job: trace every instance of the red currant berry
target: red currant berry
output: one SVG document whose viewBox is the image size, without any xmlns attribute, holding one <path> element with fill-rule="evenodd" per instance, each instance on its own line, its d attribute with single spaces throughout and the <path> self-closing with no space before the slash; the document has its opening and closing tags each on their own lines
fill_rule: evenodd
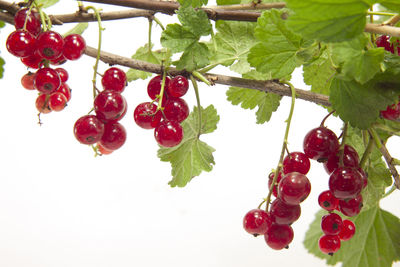
<svg viewBox="0 0 400 267">
<path fill-rule="evenodd" d="M 361 194 L 356 197 L 356 198 L 345 200 L 340 200 L 339 203 L 339 207 L 338 205 L 340 212 L 341 212 L 346 216 L 351 217 L 355 216 L 359 214 L 363 206 L 363 199 Z"/>
<path fill-rule="evenodd" d="M 361 175 L 363 182 L 363 190 L 366 186 L 367 188 L 368 182 L 368 176 L 366 172 L 360 167 L 358 167 L 357 170 Z"/>
<path fill-rule="evenodd" d="M 134 119 L 137 125 L 145 129 L 152 129 L 156 127 L 160 122 L 162 118 L 162 113 L 159 111 L 157 111 L 157 107 L 155 104 L 148 102 L 147 102 L 139 104 L 135 109 L 134 112 Z"/>
<path fill-rule="evenodd" d="M 127 79 L 126 75 L 124 71 L 118 68 L 114 67 L 112 67 L 105 71 L 103 75 L 101 80 L 104 90 L 110 90 L 115 91 L 121 93 L 123 92 L 127 84 Z"/>
<path fill-rule="evenodd" d="M 276 250 L 280 250 L 284 248 L 288 248 L 288 246 L 292 241 L 294 237 L 294 233 L 292 227 L 288 225 L 272 224 L 264 235 L 265 240 L 268 246 Z"/>
<path fill-rule="evenodd" d="M 255 209 L 251 210 L 244 216 L 243 221 L 243 228 L 249 233 L 255 236 L 264 234 L 272 224 L 272 219 L 269 213 L 261 209 Z"/>
<path fill-rule="evenodd" d="M 13 55 L 17 57 L 21 57 L 21 58 L 33 55 L 35 51 L 36 47 L 36 40 L 34 36 L 30 33 L 26 31 L 22 30 L 19 30 L 12 32 L 8 37 L 6 41 L 6 46 L 8 51 Z"/>
<path fill-rule="evenodd" d="M 100 143 L 105 149 L 114 151 L 118 149 L 125 143 L 126 139 L 126 131 L 123 125 L 117 122 L 113 123 L 106 123 L 104 129 L 104 133 L 102 137 L 101 138 Z"/>
<path fill-rule="evenodd" d="M 37 38 L 37 50 L 40 56 L 49 60 L 54 60 L 61 56 L 63 51 L 64 42 L 63 38 L 59 33 L 52 31 L 47 31 L 39 34 Z"/>
<path fill-rule="evenodd" d="M 69 76 L 68 72 L 63 68 L 57 68 L 56 67 L 55 72 L 56 70 L 59 75 L 62 83 L 64 83 L 68 80 Z"/>
<path fill-rule="evenodd" d="M 339 143 L 337 137 L 334 132 L 329 129 L 325 127 L 318 127 L 308 132 L 304 139 L 303 144 L 304 153 L 311 159 L 316 160 L 320 162 L 326 161 L 330 155 L 336 153 L 339 147 Z"/>
<path fill-rule="evenodd" d="M 311 185 L 309 179 L 304 175 L 300 173 L 296 172 L 292 172 L 285 175 L 279 183 L 278 186 L 278 196 L 281 200 L 287 204 L 294 205 L 298 205 L 307 198 L 310 193 L 311 189 Z"/>
<path fill-rule="evenodd" d="M 102 143 L 97 143 L 97 151 L 102 155 L 107 155 L 112 153 L 113 151 L 114 150 L 109 150 L 105 148 L 100 144 Z"/>
<path fill-rule="evenodd" d="M 57 92 L 55 92 L 51 94 L 49 98 L 49 106 L 52 111 L 57 111 L 57 112 L 62 110 L 66 107 L 67 101 L 67 99 L 64 94 Z"/>
<path fill-rule="evenodd" d="M 37 109 L 40 113 L 46 114 L 51 112 L 51 110 L 49 106 L 49 96 L 45 94 L 40 94 L 37 98 L 35 104 L 35 105 Z"/>
<path fill-rule="evenodd" d="M 385 35 L 381 35 L 383 36 L 379 36 L 376 40 L 376 43 L 377 47 L 382 47 L 387 51 L 394 53 L 394 46 L 389 42 L 389 38 L 391 37 Z"/>
<path fill-rule="evenodd" d="M 324 209 L 328 211 L 332 211 L 337 209 L 339 202 L 339 201 L 333 194 L 330 190 L 326 190 L 321 193 L 318 198 L 319 205 Z"/>
<path fill-rule="evenodd" d="M 188 117 L 189 113 L 189 108 L 186 102 L 186 101 L 181 98 L 171 98 L 166 101 L 166 102 L 164 106 L 164 114 L 167 120 L 171 120 L 176 121 L 180 123 L 186 119 Z"/>
<path fill-rule="evenodd" d="M 57 92 L 62 93 L 66 98 L 68 103 L 69 100 L 70 102 L 71 96 L 71 90 L 67 84 L 66 83 L 62 83 L 60 86 L 55 92 Z"/>
<path fill-rule="evenodd" d="M 71 60 L 76 60 L 80 58 L 84 51 L 86 47 L 86 43 L 84 39 L 81 35 L 77 34 L 70 34 L 64 38 L 63 54 L 66 59 Z"/>
<path fill-rule="evenodd" d="M 390 120 L 396 120 L 400 118 L 400 101 L 399 103 L 388 106 L 386 110 L 382 111 L 380 111 L 381 116 L 385 119 Z"/>
<path fill-rule="evenodd" d="M 355 149 L 351 146 L 346 144 L 344 147 L 343 154 L 343 166 L 348 167 L 353 167 L 355 168 L 359 166 L 359 158 L 358 154 Z M 328 174 L 330 174 L 336 169 L 339 167 L 340 155 L 340 151 L 339 151 L 335 154 L 330 155 L 327 161 L 323 164 L 325 169 Z"/>
<path fill-rule="evenodd" d="M 21 58 L 21 62 L 26 66 L 30 68 L 32 68 L 37 69 L 41 67 L 43 63 L 43 58 L 35 51 L 33 54 L 26 57 Z"/>
<path fill-rule="evenodd" d="M 54 92 L 60 87 L 61 83 L 61 81 L 57 71 L 51 68 L 41 68 L 36 72 L 34 81 L 35 87 L 39 92 L 46 94 L 50 94 Z"/>
<path fill-rule="evenodd" d="M 114 91 L 106 90 L 97 95 L 94 101 L 94 111 L 96 112 L 96 116 L 101 120 L 105 122 L 110 121 L 117 121 L 122 119 L 122 115 L 126 108 L 126 101 L 124 97 L 119 93 Z"/>
<path fill-rule="evenodd" d="M 342 229 L 343 225 L 343 223 L 341 217 L 337 214 L 334 213 L 330 213 L 322 217 L 321 224 L 321 228 L 323 232 L 327 235 L 335 235 L 339 234 Z"/>
<path fill-rule="evenodd" d="M 283 170 L 284 174 L 286 174 L 292 172 L 298 172 L 302 174 L 307 174 L 310 168 L 310 161 L 309 159 L 304 153 L 300 152 L 294 152 L 290 153 L 284 158 L 283 163 Z"/>
<path fill-rule="evenodd" d="M 64 64 L 67 60 L 62 53 L 60 56 L 55 59 L 51 60 L 50 59 L 50 64 L 56 66 Z"/>
<path fill-rule="evenodd" d="M 338 235 L 341 240 L 344 241 L 350 240 L 354 235 L 356 230 L 356 228 L 353 222 L 349 220 L 343 220 L 343 226 L 341 231 Z"/>
<path fill-rule="evenodd" d="M 96 116 L 92 115 L 85 115 L 77 120 L 74 126 L 74 134 L 76 138 L 80 143 L 89 145 L 97 143 L 99 141 L 103 135 L 104 131 L 104 125 Z"/>
<path fill-rule="evenodd" d="M 23 75 L 21 79 L 21 83 L 24 88 L 28 90 L 35 90 L 34 83 L 35 74 L 31 72 L 29 72 L 24 75 Z"/>
<path fill-rule="evenodd" d="M 319 240 L 319 247 L 321 251 L 322 252 L 329 255 L 333 255 L 335 253 L 340 249 L 341 243 L 340 238 L 336 235 L 323 235 Z"/>
<path fill-rule="evenodd" d="M 160 95 L 162 83 L 162 77 L 159 75 L 151 79 L 148 84 L 147 91 L 150 98 L 154 100 L 155 99 Z M 169 84 L 170 83 L 170 79 L 169 77 L 165 77 L 165 82 L 164 91 L 163 102 L 165 103 L 167 93 Z"/>
<path fill-rule="evenodd" d="M 345 199 L 349 199 L 354 198 L 359 195 L 363 187 L 364 182 L 360 173 L 357 169 L 349 167 L 339 167 L 330 175 L 329 182 L 329 188 L 330 190 L 336 198 L 344 200 Z"/>
<path fill-rule="evenodd" d="M 277 180 L 275 185 L 274 185 L 272 194 L 276 197 L 277 197 L 277 186 L 281 180 L 283 176 L 282 177 L 282 172 L 279 172 Z M 273 179 L 275 175 L 272 171 L 269 175 L 268 185 L 268 189 L 269 187 L 270 189 L 273 181 Z"/>
<path fill-rule="evenodd" d="M 175 121 L 161 121 L 155 129 L 154 134 L 156 140 L 159 145 L 166 147 L 173 147 L 179 145 L 183 138 L 183 129 L 179 123 Z"/>
<path fill-rule="evenodd" d="M 24 27 L 26 21 L 26 30 L 32 34 L 32 35 L 37 36 L 41 31 L 41 21 L 39 13 L 32 9 L 30 12 L 28 8 L 23 8 L 19 10 L 15 13 L 14 19 L 14 23 L 15 27 L 17 30 L 25 28 Z"/>
<path fill-rule="evenodd" d="M 169 95 L 176 98 L 181 97 L 187 93 L 189 87 L 189 83 L 187 79 L 183 76 L 179 75 L 177 76 L 175 76 L 170 82 L 168 88 L 168 95 Z"/>
<path fill-rule="evenodd" d="M 280 224 L 291 224 L 297 220 L 298 220 L 301 214 L 301 209 L 300 205 L 289 205 L 277 198 L 272 202 L 270 210 L 270 213 L 275 223 Z"/>
</svg>

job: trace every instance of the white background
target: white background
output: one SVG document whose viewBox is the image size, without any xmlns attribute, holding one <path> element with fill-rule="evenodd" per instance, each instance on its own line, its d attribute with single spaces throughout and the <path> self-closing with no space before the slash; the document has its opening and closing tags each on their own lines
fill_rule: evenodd
<svg viewBox="0 0 400 267">
<path fill-rule="evenodd" d="M 19 80 L 27 70 L 17 58 L 13 57 L 5 50 L 5 39 L 14 28 L 7 26 L 0 33 L 1 55 L 6 61 L 4 77 L 0 82 L 1 140 L 0 167 L 0 266 L 9 267 L 83 267 L 140 266 L 209 267 L 274 266 L 323 266 L 324 262 L 307 253 L 302 244 L 306 230 L 318 209 L 317 198 L 319 193 L 327 188 L 328 177 L 321 166 L 313 162 L 309 177 L 313 188 L 310 196 L 302 205 L 302 216 L 294 225 L 295 236 L 289 250 L 275 251 L 267 247 L 262 237 L 254 238 L 242 230 L 242 218 L 247 211 L 256 207 L 267 194 L 267 174 L 278 163 L 290 98 L 285 98 L 268 124 L 256 125 L 254 111 L 246 111 L 229 103 L 225 95 L 227 87 L 219 85 L 211 87 L 200 84 L 201 103 L 204 107 L 213 104 L 217 109 L 221 119 L 215 132 L 201 138 L 217 150 L 214 154 L 216 165 L 211 173 L 203 173 L 184 188 L 172 188 L 167 185 L 170 178 L 170 164 L 160 162 L 156 155 L 158 147 L 151 131 L 144 130 L 135 125 L 132 114 L 136 105 L 148 100 L 146 89 L 147 81 L 136 81 L 129 84 L 124 93 L 129 105 L 128 113 L 122 121 L 128 132 L 127 142 L 121 149 L 108 156 L 94 158 L 92 148 L 79 144 L 74 138 L 72 129 L 76 120 L 91 109 L 93 100 L 91 83 L 94 59 L 84 56 L 78 61 L 63 65 L 71 75 L 68 83 L 73 90 L 72 99 L 64 111 L 42 116 L 43 126 L 38 126 L 35 105 L 36 93 L 22 88 Z M 147 41 L 147 19 L 140 18 L 104 23 L 103 50 L 129 57 Z M 303 137 L 311 129 L 318 126 L 326 111 L 314 104 L 297 100 L 289 140 L 290 151 L 301 150 Z M 399 192 L 382 201 L 382 207 L 400 217 Z M 84 34 L 88 45 L 97 46 L 97 25 L 93 22 Z M 76 5 L 63 3 L 49 9 L 49 13 L 67 13 L 76 11 Z M 339 135 L 341 124 L 337 119 L 331 117 L 326 124 Z M 298 70 L 293 81 L 297 88 L 305 88 Z M 191 107 L 196 103 L 192 90 L 184 97 Z M 397 143 L 391 142 L 389 146 L 394 156 L 400 157 Z M 53 29 L 62 33 L 71 28 L 70 24 Z M 158 26 L 154 31 L 153 41 L 158 42 L 160 32 Z M 109 66 L 101 62 L 98 72 L 103 73 Z M 159 14 L 160 19 L 166 24 L 171 18 Z M 103 7 L 105 11 L 120 8 Z"/>
</svg>

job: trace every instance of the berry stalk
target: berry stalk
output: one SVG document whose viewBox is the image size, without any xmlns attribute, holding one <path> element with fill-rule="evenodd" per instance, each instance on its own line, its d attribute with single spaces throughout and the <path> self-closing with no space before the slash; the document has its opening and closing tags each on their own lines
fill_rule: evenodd
<svg viewBox="0 0 400 267">
<path fill-rule="evenodd" d="M 201 133 L 201 129 L 202 125 L 201 126 L 202 120 L 202 114 L 200 102 L 200 98 L 197 81 L 196 81 L 192 75 L 191 74 L 190 78 L 193 85 L 193 86 L 195 93 L 198 110 L 198 133 L 197 137 L 199 137 Z"/>
</svg>

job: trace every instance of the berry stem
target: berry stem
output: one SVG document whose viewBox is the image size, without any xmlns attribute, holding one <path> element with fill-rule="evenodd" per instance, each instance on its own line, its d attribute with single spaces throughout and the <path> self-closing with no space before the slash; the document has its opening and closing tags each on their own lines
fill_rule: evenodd
<svg viewBox="0 0 400 267">
<path fill-rule="evenodd" d="M 325 116 L 321 122 L 320 126 L 322 127 L 326 127 L 324 125 L 326 120 L 336 111 L 334 110 L 332 111 Z"/>
<path fill-rule="evenodd" d="M 157 110 L 161 110 L 162 108 L 162 103 L 165 87 L 166 75 L 166 71 L 165 69 L 163 70 L 162 81 L 161 86 L 160 93 L 158 101 L 158 105 Z"/>
<path fill-rule="evenodd" d="M 29 8 L 26 14 L 26 16 L 23 27 L 23 30 L 26 31 L 26 28 L 29 16 L 30 16 L 33 6 L 33 2 L 29 2 Z"/>
<path fill-rule="evenodd" d="M 348 126 L 348 125 L 347 121 L 344 125 L 342 135 L 342 140 L 339 149 L 339 166 L 342 167 L 343 167 L 344 148 L 345 144 Z"/>
<path fill-rule="evenodd" d="M 47 27 L 46 18 L 46 17 L 44 13 L 40 7 L 39 9 L 39 7 L 34 1 L 35 6 L 38 10 L 40 16 L 41 22 L 43 29 L 43 31 L 47 31 L 50 29 Z"/>
<path fill-rule="evenodd" d="M 198 132 L 197 136 L 198 138 L 201 134 L 202 122 L 202 114 L 200 102 L 200 97 L 198 87 L 198 85 L 196 80 L 191 74 L 190 78 L 193 85 L 193 86 L 195 93 L 197 103 L 198 111 Z"/>
<path fill-rule="evenodd" d="M 149 18 L 148 20 L 149 24 L 148 35 L 148 52 L 151 53 L 152 51 L 151 52 L 152 46 L 151 38 L 152 34 L 152 24 L 153 20 Z"/>
<path fill-rule="evenodd" d="M 153 18 L 152 16 L 152 20 L 153 20 L 160 26 L 163 31 L 165 30 L 165 28 L 160 20 L 154 16 Z"/>
<path fill-rule="evenodd" d="M 294 86 L 289 82 L 285 81 L 281 81 L 281 83 L 287 84 L 290 88 L 291 92 L 291 104 L 290 111 L 288 117 L 286 121 L 286 126 L 284 138 L 281 151 L 279 162 L 277 167 L 275 171 L 274 177 L 270 187 L 268 195 L 265 201 L 266 201 L 266 211 L 268 212 L 271 196 L 273 191 L 273 187 L 275 186 L 282 164 L 285 154 L 285 152 L 287 148 L 289 131 L 292 117 L 293 116 L 295 101 L 296 96 L 296 92 Z"/>
<path fill-rule="evenodd" d="M 198 71 L 194 71 L 193 70 L 192 75 L 197 78 L 201 81 L 205 83 L 209 86 L 211 85 L 210 81 L 199 72 Z"/>
</svg>

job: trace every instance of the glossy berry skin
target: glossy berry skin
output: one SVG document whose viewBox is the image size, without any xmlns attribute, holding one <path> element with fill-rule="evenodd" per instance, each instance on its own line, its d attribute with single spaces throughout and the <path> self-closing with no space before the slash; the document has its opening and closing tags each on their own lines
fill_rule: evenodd
<svg viewBox="0 0 400 267">
<path fill-rule="evenodd" d="M 68 103 L 69 100 L 70 102 L 71 96 L 71 90 L 67 84 L 66 83 L 62 83 L 60 86 L 55 92 L 57 92 L 62 93 L 66 98 Z"/>
<path fill-rule="evenodd" d="M 309 179 L 304 175 L 300 173 L 296 172 L 292 172 L 285 175 L 279 183 L 277 193 L 278 191 L 278 196 L 281 200 L 287 204 L 292 205 L 298 205 L 307 198 L 310 193 L 311 189 L 311 185 Z"/>
<path fill-rule="evenodd" d="M 360 167 L 358 167 L 357 170 L 360 174 L 362 178 L 363 182 L 363 189 L 367 187 L 368 183 L 368 176 L 366 172 Z"/>
<path fill-rule="evenodd" d="M 63 110 L 66 106 L 67 102 L 67 98 L 64 95 L 64 94 L 57 92 L 55 92 L 51 94 L 49 98 L 49 107 L 52 111 L 56 111 L 57 112 Z"/>
<path fill-rule="evenodd" d="M 275 223 L 280 224 L 289 224 L 289 225 L 298 220 L 301 214 L 301 209 L 300 205 L 289 205 L 277 198 L 272 203 L 270 207 L 270 213 Z"/>
<path fill-rule="evenodd" d="M 292 152 L 287 155 L 286 156 L 283 161 L 283 167 L 282 167 L 284 174 L 286 174 L 292 172 L 298 172 L 302 174 L 307 174 L 310 168 L 310 161 L 309 159 L 304 153 L 300 152 Z"/>
<path fill-rule="evenodd" d="M 170 82 L 168 88 L 168 95 L 176 98 L 184 96 L 187 92 L 189 87 L 189 83 L 186 77 L 179 75 L 177 76 L 175 76 Z"/>
<path fill-rule="evenodd" d="M 86 47 L 86 43 L 84 39 L 81 35 L 77 34 L 71 34 L 67 36 L 66 36 L 63 41 L 64 41 L 63 49 L 62 53 L 66 59 L 71 60 L 75 60 L 79 59 L 82 55 Z"/>
<path fill-rule="evenodd" d="M 118 68 L 114 67 L 107 69 L 104 73 L 101 80 L 104 90 L 110 90 L 115 91 L 121 93 L 123 92 L 127 84 L 127 79 L 126 75 L 124 71 Z"/>
<path fill-rule="evenodd" d="M 36 72 L 34 81 L 35 87 L 39 92 L 46 94 L 50 94 L 54 92 L 59 88 L 61 84 L 61 80 L 58 74 L 54 69 L 50 68 L 41 68 Z"/>
<path fill-rule="evenodd" d="M 272 224 L 264 235 L 265 240 L 268 246 L 273 249 L 278 250 L 280 250 L 284 248 L 288 248 L 288 246 L 292 241 L 294 237 L 294 233 L 292 227 L 288 225 Z"/>
<path fill-rule="evenodd" d="M 151 129 L 155 128 L 159 124 L 162 119 L 162 113 L 159 111 L 157 111 L 157 107 L 158 106 L 153 103 L 147 102 L 145 102 L 140 104 L 135 108 L 134 113 L 134 119 L 137 125 L 144 129 Z"/>
<path fill-rule="evenodd" d="M 43 114 L 46 114 L 51 112 L 51 110 L 48 103 L 49 103 L 49 96 L 45 94 L 41 94 L 36 98 L 35 105 L 36 107 L 39 112 Z"/>
<path fill-rule="evenodd" d="M 163 121 L 158 124 L 154 131 L 154 135 L 156 140 L 158 144 L 164 147 L 172 147 L 176 146 L 180 144 L 183 138 L 183 129 L 179 123 L 175 121 Z"/>
<path fill-rule="evenodd" d="M 60 56 L 55 59 L 51 60 L 50 59 L 50 64 L 56 66 L 58 66 L 64 64 L 67 60 L 62 53 Z"/>
<path fill-rule="evenodd" d="M 322 208 L 328 211 L 333 211 L 337 209 L 339 204 L 339 201 L 333 194 L 330 190 L 326 190 L 321 193 L 320 194 L 318 198 L 318 202 L 321 208 Z"/>
<path fill-rule="evenodd" d="M 351 146 L 346 144 L 344 147 L 343 154 L 343 166 L 348 167 L 352 167 L 357 168 L 359 165 L 359 158 L 358 154 L 355 149 Z M 340 155 L 340 151 L 339 151 L 335 154 L 330 155 L 327 161 L 323 164 L 325 169 L 328 174 L 331 174 L 333 171 L 339 167 Z"/>
<path fill-rule="evenodd" d="M 92 115 L 85 115 L 77 120 L 74 126 L 74 134 L 76 138 L 80 143 L 88 145 L 94 144 L 101 140 L 102 135 L 103 137 L 104 129 L 104 125 L 96 116 Z"/>
<path fill-rule="evenodd" d="M 105 148 L 100 144 L 102 143 L 97 143 L 97 148 L 98 152 L 102 155 L 107 155 L 112 153 L 113 151 L 114 150 L 109 150 Z"/>
<path fill-rule="evenodd" d="M 388 106 L 386 110 L 382 111 L 380 111 L 381 116 L 385 119 L 390 120 L 396 120 L 400 118 L 400 101 L 399 103 Z"/>
<path fill-rule="evenodd" d="M 24 75 L 23 75 L 21 79 L 21 83 L 24 88 L 28 90 L 35 90 L 34 83 L 35 74 L 31 72 L 29 72 Z"/>
<path fill-rule="evenodd" d="M 37 36 L 41 31 L 41 21 L 39 13 L 32 9 L 28 16 L 28 13 L 29 9 L 27 8 L 23 8 L 19 10 L 15 13 L 14 20 L 14 24 L 16 29 L 23 29 L 23 28 L 27 19 L 26 26 L 26 30 L 32 34 L 32 35 Z"/>
<path fill-rule="evenodd" d="M 111 121 L 117 121 L 121 119 L 124 112 L 126 108 L 126 101 L 124 97 L 119 93 L 114 91 L 107 90 L 103 91 L 97 95 L 94 101 L 94 110 L 98 118 L 104 122 Z"/>
<path fill-rule="evenodd" d="M 30 68 L 36 69 L 40 68 L 43 63 L 43 59 L 44 60 L 36 51 L 34 53 L 26 57 L 21 58 L 21 62 L 26 66 Z"/>
<path fill-rule="evenodd" d="M 152 100 L 156 99 L 158 95 L 160 95 L 162 83 L 162 77 L 159 75 L 157 75 L 150 80 L 147 87 L 147 91 L 149 96 Z M 164 104 L 166 99 L 167 99 L 167 95 L 168 87 L 170 82 L 170 78 L 166 76 L 165 80 L 164 93 L 163 100 Z"/>
<path fill-rule="evenodd" d="M 337 252 L 340 248 L 341 244 L 340 237 L 339 239 L 338 235 L 323 235 L 319 240 L 319 247 L 321 251 L 322 252 L 326 254 L 332 255 Z"/>
<path fill-rule="evenodd" d="M 337 137 L 335 133 L 329 129 L 325 127 L 319 127 L 313 129 L 307 133 L 304 139 L 303 144 L 304 153 L 311 159 L 316 160 L 320 162 L 326 161 L 330 155 L 336 153 L 339 148 L 339 143 Z"/>
<path fill-rule="evenodd" d="M 276 197 L 277 197 L 277 186 L 281 180 L 283 176 L 282 173 L 283 172 L 279 172 L 277 180 L 275 186 L 274 185 L 272 194 Z M 268 186 L 269 190 L 272 184 L 273 180 L 273 179 L 275 175 L 272 171 L 269 175 L 268 184 Z"/>
<path fill-rule="evenodd" d="M 9 35 L 6 41 L 6 46 L 8 51 L 14 56 L 23 58 L 34 54 L 36 47 L 36 40 L 34 36 L 30 33 L 26 31 L 22 30 L 16 30 Z"/>
<path fill-rule="evenodd" d="M 167 120 L 171 120 L 176 121 L 180 123 L 186 119 L 188 117 L 189 113 L 189 108 L 186 102 L 186 101 L 181 98 L 169 98 L 166 102 L 164 106 L 164 114 Z"/>
<path fill-rule="evenodd" d="M 334 213 L 330 213 L 328 214 L 323 216 L 321 220 L 321 228 L 325 235 L 335 235 L 339 234 L 343 227 L 343 223 L 341 218 L 338 214 Z"/>
<path fill-rule="evenodd" d="M 102 137 L 101 138 L 100 143 L 105 149 L 113 151 L 118 149 L 125 143 L 126 139 L 127 136 L 126 131 L 123 125 L 117 122 L 113 123 L 106 123 L 104 129 L 104 133 Z"/>
<path fill-rule="evenodd" d="M 340 200 L 342 200 L 354 198 L 359 195 L 363 187 L 364 182 L 360 173 L 357 169 L 349 167 L 339 167 L 330 175 L 329 182 L 329 188 L 333 195 Z"/>
<path fill-rule="evenodd" d="M 67 71 L 63 68 L 57 68 L 56 67 L 55 72 L 56 70 L 59 75 L 62 83 L 68 82 L 67 81 L 69 77 L 69 75 Z"/>
<path fill-rule="evenodd" d="M 363 206 L 363 199 L 361 194 L 356 197 L 356 198 L 345 200 L 340 200 L 339 203 L 338 207 L 341 213 L 349 217 L 353 217 L 359 214 Z"/>
<path fill-rule="evenodd" d="M 248 233 L 253 235 L 255 236 L 259 235 L 263 235 L 269 228 L 272 224 L 273 222 L 271 217 L 270 214 L 265 211 L 261 209 L 253 209 L 246 213 L 246 214 L 243 219 L 243 227 Z"/>
<path fill-rule="evenodd" d="M 344 241 L 350 240 L 354 235 L 356 230 L 356 228 L 353 222 L 349 220 L 343 220 L 343 226 L 341 231 L 338 235 L 341 240 Z"/>
<path fill-rule="evenodd" d="M 40 56 L 46 59 L 50 60 L 54 60 L 61 56 L 63 51 L 64 42 L 63 38 L 59 33 L 52 31 L 47 31 L 39 34 L 37 38 L 37 50 Z"/>
</svg>

